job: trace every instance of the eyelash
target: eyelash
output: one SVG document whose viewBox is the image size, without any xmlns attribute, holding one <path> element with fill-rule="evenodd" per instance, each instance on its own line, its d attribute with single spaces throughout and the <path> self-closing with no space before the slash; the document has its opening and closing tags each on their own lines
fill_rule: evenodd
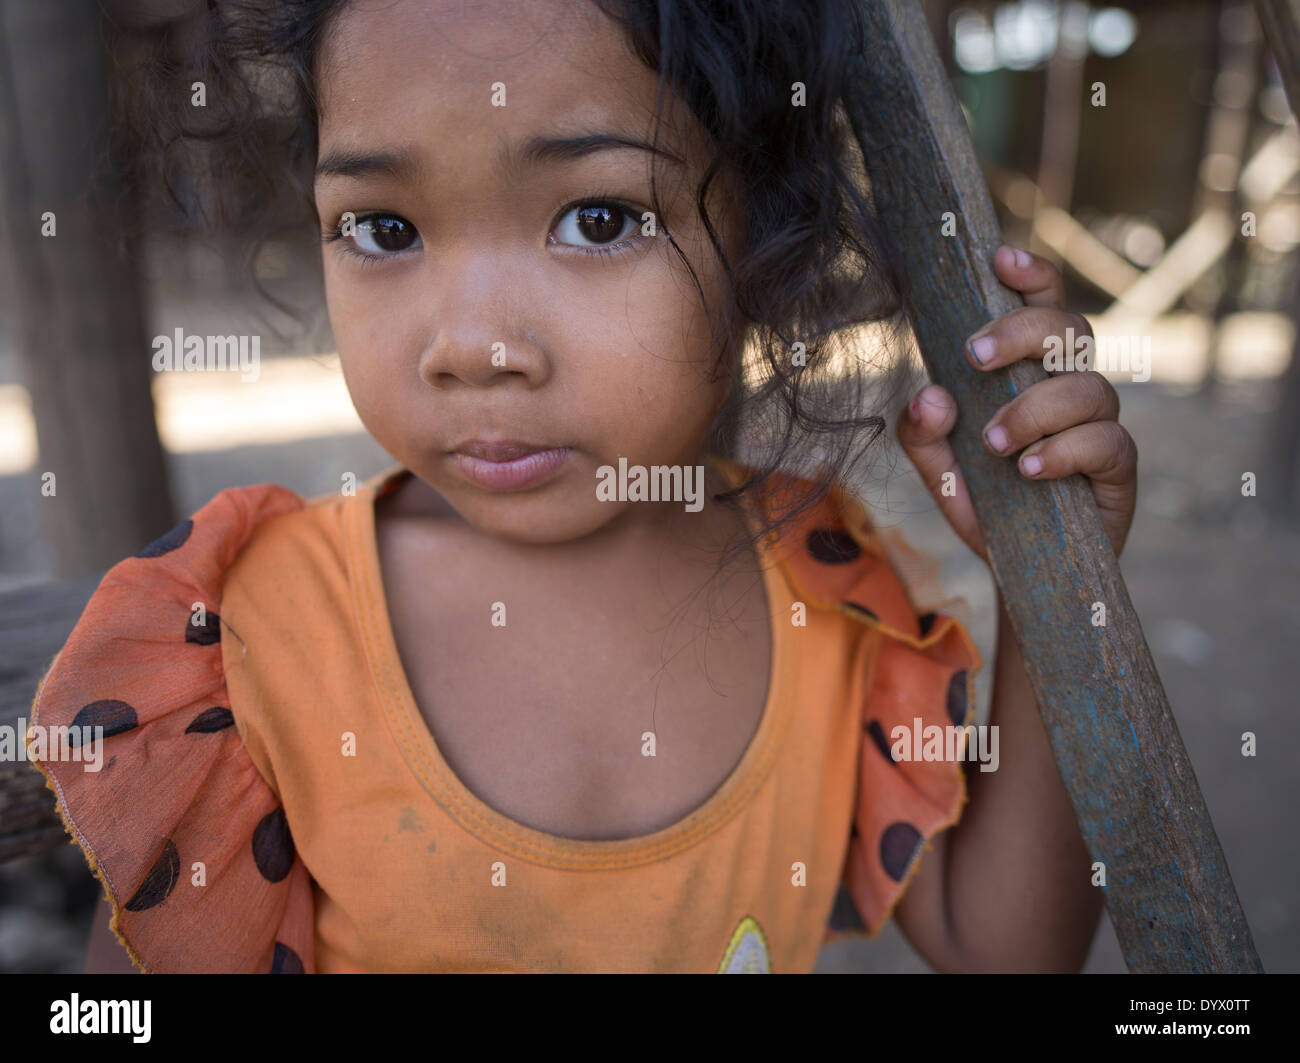
<svg viewBox="0 0 1300 1063">
<path fill-rule="evenodd" d="M 605 193 L 590 193 L 572 201 L 560 210 L 556 216 L 557 220 L 564 217 L 577 206 L 609 206 L 618 209 L 625 218 L 631 217 L 635 224 L 633 234 L 624 238 L 617 243 L 589 248 L 572 248 L 575 253 L 593 257 L 610 258 L 630 252 L 638 239 L 653 239 L 639 237 L 641 211 L 617 198 Z M 339 251 L 359 260 L 362 267 L 368 267 L 380 261 L 401 257 L 405 252 L 401 251 L 381 255 L 363 251 L 343 237 L 341 213 L 337 222 L 326 227 L 323 237 L 324 244 L 340 242 Z M 377 211 L 355 215 L 356 223 L 379 217 L 402 217 L 398 215 Z"/>
<path fill-rule="evenodd" d="M 327 226 L 322 238 L 324 244 L 339 242 L 339 252 L 358 260 L 361 267 L 365 268 L 381 261 L 400 257 L 406 252 L 400 251 L 382 255 L 362 251 L 344 237 L 342 230 L 342 213 L 333 225 Z M 377 217 L 400 217 L 400 216 L 377 211 L 373 211 L 356 215 L 354 220 L 356 224 Z"/>
</svg>

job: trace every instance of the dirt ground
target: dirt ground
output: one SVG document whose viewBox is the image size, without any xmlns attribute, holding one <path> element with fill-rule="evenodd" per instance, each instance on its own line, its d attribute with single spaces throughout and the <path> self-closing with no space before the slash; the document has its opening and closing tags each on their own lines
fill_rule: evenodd
<svg viewBox="0 0 1300 1063">
<path fill-rule="evenodd" d="M 1300 921 L 1297 912 L 1300 835 L 1289 817 L 1300 801 L 1295 761 L 1300 745 L 1293 653 L 1300 628 L 1300 531 L 1269 519 L 1259 498 L 1241 497 L 1241 472 L 1262 469 L 1261 431 L 1276 400 L 1276 383 L 1237 385 L 1214 398 L 1191 396 L 1153 382 L 1120 385 L 1122 421 L 1137 440 L 1141 457 L 1139 511 L 1121 565 L 1218 834 L 1266 971 L 1300 971 Z M 99 891 L 73 845 L 44 857 L 0 865 L 0 970 L 12 972 L 68 972 L 80 970 L 91 907 Z M 225 486 L 272 481 L 309 495 L 336 489 L 340 467 L 366 477 L 391 461 L 365 434 L 171 457 L 178 506 L 190 513 Z M 945 589 L 970 602 L 973 634 L 987 664 L 978 684 L 982 713 L 987 711 L 993 645 L 992 584 L 982 564 L 957 543 L 915 481 L 903 475 L 888 486 L 888 510 L 913 545 L 943 556 Z M 0 572 L 10 580 L 41 570 L 41 547 L 31 538 L 36 516 L 25 476 L 0 477 Z M 924 972 L 928 969 L 891 922 L 878 938 L 841 941 L 823 949 L 818 972 Z M 1108 919 L 1104 917 L 1085 970 L 1091 973 L 1123 973 L 1122 954 Z M 1241 756 L 1243 731 L 1258 735 L 1258 756 Z M 1259 493 L 1281 489 L 1261 478 Z M 883 507 L 881 484 L 868 492 Z"/>
</svg>

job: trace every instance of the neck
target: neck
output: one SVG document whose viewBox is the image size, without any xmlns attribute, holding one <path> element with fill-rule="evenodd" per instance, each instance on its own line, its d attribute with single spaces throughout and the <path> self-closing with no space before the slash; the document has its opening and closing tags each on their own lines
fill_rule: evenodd
<svg viewBox="0 0 1300 1063">
<path fill-rule="evenodd" d="M 604 565 L 616 567 L 631 558 L 652 558 L 669 549 L 682 558 L 707 566 L 716 566 L 722 553 L 749 534 L 744 519 L 734 506 L 716 503 L 713 498 L 733 485 L 709 455 L 699 455 L 696 464 L 704 469 L 701 509 L 690 512 L 681 501 L 627 503 L 616 517 L 584 537 L 554 544 L 510 544 L 510 548 L 555 565 L 573 561 L 599 569 Z M 462 520 L 452 505 L 430 485 L 411 473 L 379 505 L 391 515 Z"/>
</svg>

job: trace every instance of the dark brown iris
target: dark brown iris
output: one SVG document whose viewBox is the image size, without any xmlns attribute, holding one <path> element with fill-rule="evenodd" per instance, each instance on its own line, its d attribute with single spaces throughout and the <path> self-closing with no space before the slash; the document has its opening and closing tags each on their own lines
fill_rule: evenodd
<svg viewBox="0 0 1300 1063">
<path fill-rule="evenodd" d="M 611 205 L 595 205 L 579 208 L 577 223 L 584 237 L 594 242 L 608 242 L 618 237 L 624 226 L 624 218 L 621 211 Z"/>
<path fill-rule="evenodd" d="M 379 217 L 368 220 L 365 224 L 369 230 L 375 245 L 383 251 L 395 252 L 407 249 L 414 242 L 414 229 L 407 222 L 395 217 Z"/>
</svg>

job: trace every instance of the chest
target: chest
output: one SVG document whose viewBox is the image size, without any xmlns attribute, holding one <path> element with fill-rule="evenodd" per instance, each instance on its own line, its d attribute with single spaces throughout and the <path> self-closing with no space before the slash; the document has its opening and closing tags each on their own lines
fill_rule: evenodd
<svg viewBox="0 0 1300 1063">
<path fill-rule="evenodd" d="M 442 755 L 462 783 L 484 803 L 523 825 L 570 839 L 606 840 L 647 835 L 676 823 L 707 801 L 738 765 L 756 732 L 767 701 L 771 663 L 771 625 L 761 572 L 710 587 L 698 585 L 702 574 L 664 572 L 652 583 L 633 577 L 580 578 L 579 573 L 479 556 L 464 542 L 447 543 L 394 524 L 376 530 L 390 621 L 410 692 Z"/>
</svg>

